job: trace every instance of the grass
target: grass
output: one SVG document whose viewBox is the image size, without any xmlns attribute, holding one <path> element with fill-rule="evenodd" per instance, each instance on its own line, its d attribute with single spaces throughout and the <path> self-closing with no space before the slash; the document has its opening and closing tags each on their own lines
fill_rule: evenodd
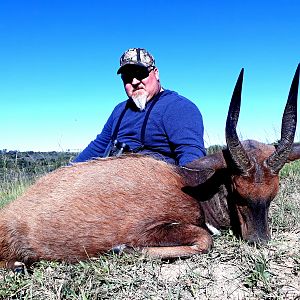
<svg viewBox="0 0 300 300">
<path fill-rule="evenodd" d="M 147 299 L 287 299 L 300 299 L 300 199 L 300 161 L 285 166 L 281 173 L 280 191 L 271 205 L 270 222 L 273 240 L 266 245 L 258 247 L 252 246 L 234 237 L 230 230 L 224 231 L 222 235 L 214 238 L 214 247 L 210 253 L 191 257 L 183 260 L 179 259 L 171 262 L 144 258 L 136 254 L 130 254 L 119 256 L 113 254 L 105 255 L 72 265 L 69 264 L 43 261 L 36 264 L 31 274 L 20 275 L 4 269 L 0 269 L 0 299 Z M 16 168 L 15 173 L 9 175 L 7 169 L 5 177 L 1 178 L 1 200 L 6 203 L 19 195 L 35 178 L 28 179 L 28 174 Z M 34 175 L 38 177 L 46 171 L 42 170 Z"/>
<path fill-rule="evenodd" d="M 63 165 L 67 165 L 76 153 L 62 152 L 21 152 L 13 151 L 7 152 L 3 150 L 0 153 L 0 208 L 8 203 L 24 192 L 25 189 L 41 176 Z"/>
</svg>

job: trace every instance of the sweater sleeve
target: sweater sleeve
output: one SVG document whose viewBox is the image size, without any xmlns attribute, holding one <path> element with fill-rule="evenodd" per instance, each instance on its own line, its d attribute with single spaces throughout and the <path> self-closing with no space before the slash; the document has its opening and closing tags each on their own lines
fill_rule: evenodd
<svg viewBox="0 0 300 300">
<path fill-rule="evenodd" d="M 169 140 L 172 151 L 174 151 L 176 159 L 176 164 L 182 166 L 198 158 L 206 155 L 203 138 L 204 130 L 202 115 L 195 104 L 183 97 L 179 97 L 176 101 L 168 106 L 163 117 L 165 129 Z"/>
<path fill-rule="evenodd" d="M 73 160 L 73 162 L 82 162 L 97 158 L 98 157 L 102 157 L 110 141 L 112 133 L 113 117 L 113 112 L 111 115 L 104 126 L 102 132 L 98 134 L 96 138 Z"/>
</svg>

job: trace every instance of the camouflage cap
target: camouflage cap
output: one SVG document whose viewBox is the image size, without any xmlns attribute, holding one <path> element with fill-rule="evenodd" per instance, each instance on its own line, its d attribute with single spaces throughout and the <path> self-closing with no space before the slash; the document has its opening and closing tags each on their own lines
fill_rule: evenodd
<svg viewBox="0 0 300 300">
<path fill-rule="evenodd" d="M 126 51 L 123 54 L 120 59 L 120 67 L 117 72 L 117 74 L 121 74 L 123 70 L 126 65 L 136 65 L 144 67 L 148 67 L 156 65 L 155 64 L 155 60 L 153 56 L 146 50 L 142 48 L 131 48 Z"/>
</svg>

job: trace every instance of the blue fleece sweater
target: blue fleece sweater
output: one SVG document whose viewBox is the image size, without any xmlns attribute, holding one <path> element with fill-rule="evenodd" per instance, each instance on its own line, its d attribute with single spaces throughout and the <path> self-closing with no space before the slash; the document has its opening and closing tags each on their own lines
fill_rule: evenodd
<svg viewBox="0 0 300 300">
<path fill-rule="evenodd" d="M 148 153 L 158 158 L 177 165 L 184 165 L 206 154 L 203 139 L 203 122 L 201 114 L 196 105 L 187 99 L 173 91 L 166 90 L 161 93 L 150 114 L 147 124 L 145 134 L 145 147 L 140 153 Z M 125 108 L 127 101 L 129 101 L 129 106 L 121 122 L 117 136 L 117 140 L 121 142 L 125 142 L 131 149 L 135 149 L 141 146 L 141 130 L 145 116 L 153 100 L 148 101 L 145 111 L 139 111 L 136 107 L 132 100 L 127 100 L 116 106 L 105 125 L 102 131 L 74 160 L 74 162 L 80 162 L 89 160 L 98 157 L 102 157 L 111 140 L 112 135 L 121 113 Z"/>
</svg>

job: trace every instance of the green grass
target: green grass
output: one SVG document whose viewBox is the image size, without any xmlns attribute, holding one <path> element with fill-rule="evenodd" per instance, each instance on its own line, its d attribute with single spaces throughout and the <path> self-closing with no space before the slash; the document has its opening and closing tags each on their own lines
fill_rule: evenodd
<svg viewBox="0 0 300 300">
<path fill-rule="evenodd" d="M 280 177 L 283 179 L 287 177 L 291 178 L 292 177 L 298 177 L 300 173 L 300 160 L 296 160 L 298 161 L 294 161 L 285 165 L 280 172 Z"/>
<path fill-rule="evenodd" d="M 258 247 L 251 246 L 235 237 L 230 230 L 224 231 L 222 235 L 214 238 L 214 248 L 207 254 L 194 256 L 185 260 L 165 261 L 148 259 L 136 254 L 131 254 L 119 256 L 113 255 L 105 255 L 72 265 L 64 263 L 48 262 L 43 261 L 36 264 L 32 270 L 32 274 L 19 275 L 4 269 L 0 269 L 0 299 L 142 299 L 283 299 L 300 299 L 300 213 L 300 161 L 291 164 L 287 164 L 281 172 L 281 179 L 280 190 L 270 209 L 270 222 L 272 234 L 272 240 L 268 244 Z M 18 166 L 13 171 L 7 168 L 1 179 L 1 192 L 0 197 L 2 205 L 12 200 L 24 191 L 28 185 L 41 175 L 48 172 L 48 168 L 44 166 L 31 175 Z"/>
</svg>

